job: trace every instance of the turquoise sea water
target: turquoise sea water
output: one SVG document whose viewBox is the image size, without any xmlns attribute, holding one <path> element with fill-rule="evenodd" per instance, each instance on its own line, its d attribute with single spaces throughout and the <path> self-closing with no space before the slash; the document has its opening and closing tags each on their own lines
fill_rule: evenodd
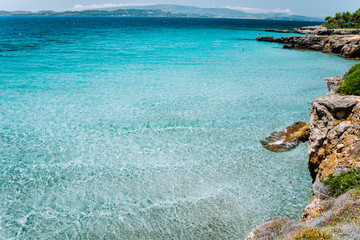
<svg viewBox="0 0 360 240">
<path fill-rule="evenodd" d="M 264 28 L 291 27 L 311 24 L 290 22 L 207 19 L 84 18 L 0 18 L 0 239 L 243 239 L 256 224 L 282 216 L 299 219 L 312 193 L 287 182 L 291 179 L 299 185 L 310 187 L 311 181 L 307 168 L 306 143 L 287 153 L 273 153 L 263 148 L 259 142 L 273 131 L 282 129 L 296 121 L 309 121 L 309 111 L 311 100 L 326 93 L 323 77 L 342 75 L 354 62 L 332 55 L 315 52 L 282 49 L 282 45 L 254 41 L 258 34 L 279 36 L 290 35 L 264 32 Z"/>
</svg>

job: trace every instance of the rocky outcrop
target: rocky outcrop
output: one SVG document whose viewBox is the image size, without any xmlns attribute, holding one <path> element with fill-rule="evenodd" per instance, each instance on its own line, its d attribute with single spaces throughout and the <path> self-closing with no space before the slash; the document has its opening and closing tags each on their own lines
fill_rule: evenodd
<svg viewBox="0 0 360 240">
<path fill-rule="evenodd" d="M 304 211 L 303 215 L 300 222 L 288 220 L 284 218 L 271 221 L 263 224 L 253 229 L 245 240 L 276 239 L 359 239 L 360 233 L 360 190 L 353 189 L 340 196 L 335 199 L 333 189 L 323 184 L 322 180 L 326 178 L 331 174 L 336 175 L 348 170 L 360 167 L 360 96 L 345 96 L 337 93 L 337 87 L 343 80 L 343 76 L 324 79 L 330 92 L 324 96 L 316 99 L 312 103 L 310 117 L 311 117 L 308 153 L 308 165 L 313 181 L 312 189 L 314 194 L 309 204 Z M 300 238 L 303 236 L 314 236 L 315 238 Z M 330 238 L 316 238 L 320 236 L 326 236 Z"/>
<path fill-rule="evenodd" d="M 308 164 L 311 175 L 314 181 L 319 180 L 326 177 L 330 174 L 343 169 L 360 167 L 360 160 L 357 153 L 360 140 L 360 96 L 344 96 L 339 94 L 329 93 L 323 97 L 315 99 L 312 103 L 311 112 L 310 111 L 311 120 L 308 153 Z"/>
<path fill-rule="evenodd" d="M 360 34 L 360 29 L 327 29 L 325 30 L 320 30 L 316 33 L 319 35 L 349 35 Z"/>
<path fill-rule="evenodd" d="M 317 26 L 308 26 L 297 28 L 294 29 L 294 32 L 302 34 L 310 33 L 310 34 L 314 31 L 323 31 L 327 30 L 327 28 L 323 26 L 319 25 Z"/>
<path fill-rule="evenodd" d="M 265 29 L 266 32 L 270 32 L 285 33 L 290 33 L 294 31 L 291 29 Z"/>
<path fill-rule="evenodd" d="M 359 223 L 360 219 L 360 190 L 352 189 L 337 198 L 330 198 L 325 200 L 321 200 L 315 197 L 305 210 L 304 214 L 307 219 L 306 221 L 294 222 L 287 218 L 281 218 L 267 222 L 258 226 L 251 231 L 246 240 L 287 240 L 310 239 L 321 239 L 358 240 L 360 235 L 360 227 Z"/>
<path fill-rule="evenodd" d="M 319 25 L 321 26 L 310 26 L 306 27 L 296 28 L 293 30 L 295 33 L 306 34 L 306 33 L 310 34 L 314 32 L 314 30 L 317 34 L 318 35 L 347 35 L 360 34 L 360 29 L 327 29 L 326 27 Z"/>
<path fill-rule="evenodd" d="M 301 141 L 307 141 L 309 137 L 309 124 L 305 122 L 297 122 L 286 128 L 280 131 L 276 131 L 271 134 L 271 135 L 264 140 L 260 141 L 263 147 L 264 147 L 274 152 L 284 152 L 296 147 Z"/>
<path fill-rule="evenodd" d="M 331 36 L 310 36 L 306 37 L 298 36 L 294 36 L 275 38 L 269 36 L 265 37 L 260 37 L 256 39 L 259 41 L 273 42 L 280 43 L 285 43 L 284 48 L 305 49 L 312 50 L 321 51 L 325 53 L 334 53 L 346 58 L 360 58 L 360 36 L 340 36 L 335 37 Z"/>
<path fill-rule="evenodd" d="M 344 80 L 344 76 L 336 76 L 338 77 L 333 77 L 325 78 L 325 83 L 330 93 L 337 93 L 338 91 L 337 92 L 338 87 L 342 84 Z"/>
</svg>

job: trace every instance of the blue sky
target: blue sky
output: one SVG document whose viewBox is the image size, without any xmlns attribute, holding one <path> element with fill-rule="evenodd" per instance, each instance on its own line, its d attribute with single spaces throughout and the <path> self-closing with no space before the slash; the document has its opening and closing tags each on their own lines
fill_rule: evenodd
<svg viewBox="0 0 360 240">
<path fill-rule="evenodd" d="M 323 16 L 332 15 L 337 12 L 347 11 L 347 10 L 352 12 L 359 8 L 360 8 L 360 0 L 303 0 L 299 1 L 289 0 L 126 0 L 121 1 L 113 0 L 0 0 L 0 10 L 29 10 L 33 11 L 46 10 L 54 10 L 58 11 L 63 10 L 73 10 L 77 9 L 90 8 L 94 6 L 109 6 L 120 5 L 143 4 L 176 4 L 197 6 L 204 7 L 227 7 L 236 8 L 252 12 L 266 12 L 274 11 L 281 12 L 281 11 L 310 16 Z"/>
</svg>

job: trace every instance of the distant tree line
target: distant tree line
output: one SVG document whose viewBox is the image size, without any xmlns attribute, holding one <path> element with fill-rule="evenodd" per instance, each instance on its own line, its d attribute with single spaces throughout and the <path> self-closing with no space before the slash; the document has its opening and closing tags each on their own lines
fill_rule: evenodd
<svg viewBox="0 0 360 240">
<path fill-rule="evenodd" d="M 336 12 L 335 17 L 327 16 L 325 19 L 327 22 L 322 25 L 330 29 L 339 28 L 360 28 L 360 7 L 358 10 L 353 13 L 350 13 L 349 11 L 341 13 L 337 13 Z"/>
</svg>

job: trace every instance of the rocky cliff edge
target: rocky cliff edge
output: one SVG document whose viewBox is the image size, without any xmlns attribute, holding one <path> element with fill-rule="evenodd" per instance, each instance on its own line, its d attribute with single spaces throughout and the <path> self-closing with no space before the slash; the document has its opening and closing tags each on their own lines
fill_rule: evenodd
<svg viewBox="0 0 360 240">
<path fill-rule="evenodd" d="M 334 77 L 325 79 L 330 92 L 324 96 L 316 99 L 312 103 L 310 115 L 311 116 L 309 144 L 308 151 L 308 165 L 313 181 L 312 187 L 314 194 L 309 204 L 306 208 L 300 222 L 294 222 L 287 218 L 277 219 L 263 224 L 253 229 L 245 240 L 280 239 L 360 239 L 360 190 L 353 189 L 348 191 L 339 197 L 334 198 L 332 189 L 322 183 L 322 180 L 326 178 L 331 174 L 336 175 L 348 170 L 360 167 L 360 96 L 345 96 L 336 92 L 337 87 L 343 79 L 343 77 Z"/>
</svg>

